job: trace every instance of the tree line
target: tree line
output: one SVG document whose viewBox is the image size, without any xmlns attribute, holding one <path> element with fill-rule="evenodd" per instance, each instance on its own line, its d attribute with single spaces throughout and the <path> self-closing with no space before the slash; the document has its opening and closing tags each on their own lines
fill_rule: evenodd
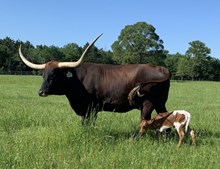
<svg viewBox="0 0 220 169">
<path fill-rule="evenodd" d="M 168 67 L 171 72 L 174 79 L 201 80 L 205 80 L 220 81 L 220 60 L 210 56 L 211 50 L 201 41 L 197 40 L 189 42 L 189 47 L 185 54 L 175 53 L 177 54 L 169 54 L 169 51 L 165 50 L 163 44 L 163 40 L 156 34 L 156 30 L 152 25 L 145 22 L 138 22 L 134 24 L 126 26 L 121 32 L 116 41 L 111 46 L 112 50 L 107 50 L 100 49 L 95 46 L 92 47 L 85 58 L 85 62 L 103 63 L 110 64 L 126 64 L 145 63 L 149 63 Z M 19 46 L 22 45 L 22 50 L 23 52 L 29 60 L 35 63 L 45 63 L 52 60 L 63 61 L 74 61 L 78 60 L 82 53 L 89 44 L 87 43 L 82 47 L 74 43 L 67 44 L 62 47 L 41 45 L 33 46 L 30 41 L 23 42 L 19 40 L 14 40 L 9 37 L 0 40 L 0 72 L 19 71 L 31 71 L 33 75 L 40 73 L 31 69 L 24 64 L 19 57 L 18 51 Z"/>
</svg>

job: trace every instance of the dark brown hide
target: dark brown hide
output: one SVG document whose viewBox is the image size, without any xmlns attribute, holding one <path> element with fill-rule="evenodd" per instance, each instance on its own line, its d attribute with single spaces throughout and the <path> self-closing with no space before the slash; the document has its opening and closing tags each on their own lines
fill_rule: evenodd
<svg viewBox="0 0 220 169">
<path fill-rule="evenodd" d="M 159 66 L 155 66 L 147 64 L 118 65 L 95 64 L 91 63 L 84 63 L 79 67 L 74 69 L 75 74 L 73 78 L 76 78 L 75 82 L 69 88 L 73 89 L 74 88 L 79 92 L 84 91 L 83 94 L 72 95 L 71 93 L 65 93 L 68 97 L 73 108 L 78 106 L 77 104 L 83 104 L 81 108 L 87 107 L 88 109 L 92 106 L 93 109 L 97 109 L 94 112 L 103 110 L 110 111 L 122 112 L 126 112 L 134 108 L 141 109 L 142 113 L 141 114 L 142 119 L 149 119 L 151 113 L 154 108 L 158 113 L 166 111 L 165 104 L 167 100 L 169 88 L 169 80 L 170 76 L 169 71 L 165 68 Z M 131 106 L 127 98 L 129 93 L 136 85 L 141 84 L 146 84 L 151 82 L 157 84 L 152 87 L 147 89 L 147 85 L 143 85 L 144 87 L 139 91 L 146 96 L 141 98 L 137 98 L 134 105 Z M 83 115 L 89 111 L 83 110 L 87 112 L 81 112 L 75 113 Z M 80 97 L 80 100 L 78 95 L 84 95 L 84 97 Z M 78 87 L 81 86 L 79 91 Z M 77 87 L 74 87 L 77 83 Z M 83 101 L 84 98 L 87 101 Z M 73 99 L 75 101 L 70 101 Z M 87 106 L 83 105 L 86 104 Z"/>
</svg>

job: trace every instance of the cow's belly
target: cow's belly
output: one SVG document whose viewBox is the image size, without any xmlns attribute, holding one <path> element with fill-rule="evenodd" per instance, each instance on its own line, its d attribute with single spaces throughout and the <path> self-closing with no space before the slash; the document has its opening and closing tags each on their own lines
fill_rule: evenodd
<svg viewBox="0 0 220 169">
<path fill-rule="evenodd" d="M 105 111 L 118 112 L 127 112 L 133 109 L 129 104 L 123 104 L 117 105 L 109 103 L 105 103 L 103 106 L 103 110 Z"/>
</svg>

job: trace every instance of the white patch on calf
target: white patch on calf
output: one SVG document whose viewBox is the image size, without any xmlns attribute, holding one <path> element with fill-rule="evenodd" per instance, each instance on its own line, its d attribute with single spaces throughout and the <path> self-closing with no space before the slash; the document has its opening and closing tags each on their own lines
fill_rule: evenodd
<svg viewBox="0 0 220 169">
<path fill-rule="evenodd" d="M 174 125 L 177 131 L 179 132 L 179 129 L 182 124 L 181 122 L 181 124 L 178 122 L 174 122 Z"/>
<path fill-rule="evenodd" d="M 167 129 L 173 127 L 171 126 L 163 126 L 158 130 L 161 132 L 162 132 Z"/>
<path fill-rule="evenodd" d="M 191 136 L 195 135 L 194 131 L 192 130 L 191 129 L 190 134 Z"/>
<path fill-rule="evenodd" d="M 175 113 L 183 114 L 185 116 L 185 120 L 180 124 L 185 124 L 185 132 L 187 132 L 189 123 L 190 121 L 190 117 L 191 119 L 190 113 L 184 110 L 176 110 L 172 113 L 175 115 L 177 114 Z"/>
</svg>

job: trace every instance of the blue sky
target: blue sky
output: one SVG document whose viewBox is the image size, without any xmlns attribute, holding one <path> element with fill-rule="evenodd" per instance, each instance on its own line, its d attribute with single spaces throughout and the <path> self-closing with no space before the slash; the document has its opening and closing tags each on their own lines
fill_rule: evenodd
<svg viewBox="0 0 220 169">
<path fill-rule="evenodd" d="M 172 53 L 180 52 L 183 55 L 189 47 L 188 43 L 195 40 L 199 40 L 205 43 L 211 50 L 211 56 L 220 59 L 220 18 L 220 0 L 184 0 L 180 1 L 174 0 L 124 0 L 72 0 L 39 0 L 35 1 L 25 0 L 2 0 L 0 7 L 0 40 L 7 36 L 15 40 L 29 41 L 34 45 L 53 45 L 61 47 L 69 43 L 76 43 L 81 46 L 88 42 L 101 33 L 103 34 L 96 44 L 97 47 L 108 51 L 115 40 L 116 41 L 121 31 L 125 26 L 134 24 L 141 21 L 151 24 L 156 28 L 156 32 L 164 42 L 165 49 Z"/>
</svg>

